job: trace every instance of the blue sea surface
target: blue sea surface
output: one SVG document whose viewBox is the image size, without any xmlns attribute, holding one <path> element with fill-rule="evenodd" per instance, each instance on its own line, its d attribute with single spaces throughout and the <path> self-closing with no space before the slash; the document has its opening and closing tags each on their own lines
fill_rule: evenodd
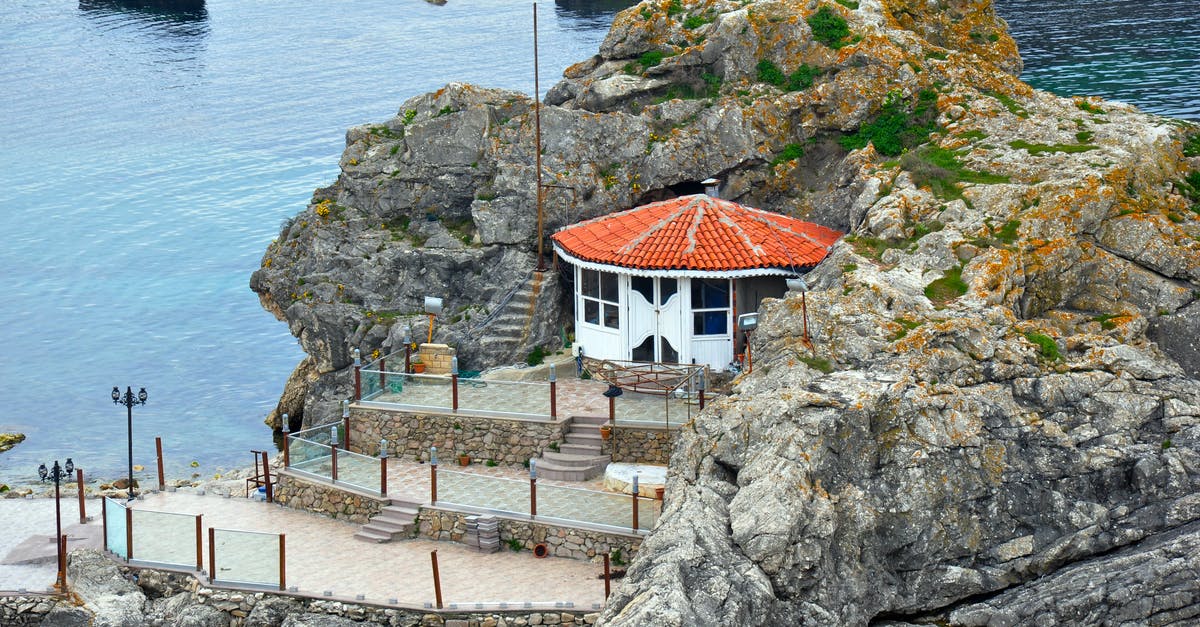
<svg viewBox="0 0 1200 627">
<path fill-rule="evenodd" d="M 286 327 L 261 308 L 247 281 L 283 220 L 304 208 L 314 189 L 334 181 L 347 127 L 393 117 L 404 100 L 457 80 L 533 93 L 532 1 L 472 0 L 437 6 L 418 0 L 326 2 L 311 0 L 209 0 L 199 12 L 132 10 L 127 3 L 98 0 L 4 0 L 0 5 L 0 223 L 4 239 L 0 259 L 0 431 L 23 432 L 28 440 L 0 456 L 0 482 L 19 484 L 35 479 L 38 463 L 70 457 L 91 476 L 115 478 L 126 473 L 126 408 L 111 403 L 112 386 L 147 387 L 148 403 L 134 408 L 134 460 L 149 478 L 155 465 L 154 438 L 161 435 L 169 474 L 207 476 L 253 462 L 249 450 L 275 448 L 263 421 L 302 354 Z M 630 2 L 539 2 L 539 47 L 543 91 L 556 81 L 566 66 L 594 54 L 616 11 Z"/>
<path fill-rule="evenodd" d="M 161 435 L 169 474 L 206 476 L 251 463 L 250 450 L 275 446 L 262 422 L 302 354 L 285 325 L 261 309 L 247 282 L 282 221 L 304 208 L 314 189 L 334 181 L 347 127 L 389 119 L 406 99 L 456 80 L 533 93 L 531 3 L 506 0 L 453 0 L 441 7 L 418 0 L 210 0 L 194 12 L 138 10 L 112 0 L 5 0 L 0 3 L 0 235 L 0 431 L 23 431 L 29 439 L 0 457 L 0 482 L 15 484 L 33 480 L 38 463 L 70 457 L 91 476 L 111 478 L 125 474 L 126 410 L 109 400 L 112 386 L 147 387 L 150 402 L 134 409 L 134 463 L 154 469 L 154 437 Z M 1062 0 L 997 0 L 1026 58 L 1025 80 L 1064 95 L 1096 94 L 1137 104 L 1150 112 L 1200 118 L 1200 43 L 1195 0 Z M 539 0 L 541 87 L 548 90 L 567 65 L 594 55 L 616 12 L 632 0 Z"/>
<path fill-rule="evenodd" d="M 1025 64 L 1022 80 L 1035 87 L 1065 96 L 1094 95 L 1135 105 L 1145 111 L 1180 118 L 1200 121 L 1200 0 L 994 0 L 997 13 L 1007 21 Z"/>
</svg>

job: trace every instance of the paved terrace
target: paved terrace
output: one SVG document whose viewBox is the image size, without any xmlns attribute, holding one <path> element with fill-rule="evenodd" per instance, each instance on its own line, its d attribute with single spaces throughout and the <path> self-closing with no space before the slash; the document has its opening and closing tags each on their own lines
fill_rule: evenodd
<svg viewBox="0 0 1200 627">
<path fill-rule="evenodd" d="M 461 544 L 417 539 L 373 545 L 352 539 L 358 525 L 237 496 L 226 497 L 177 491 L 151 494 L 135 502 L 135 509 L 203 515 L 203 526 L 287 534 L 287 586 L 306 596 L 322 597 L 329 591 L 332 597 L 353 602 L 361 594 L 365 602 L 387 605 L 395 600 L 402 605 L 421 607 L 434 601 L 430 552 L 437 549 L 444 604 L 470 608 L 479 602 L 492 607 L 504 602 L 519 607 L 527 602 L 551 606 L 571 602 L 577 610 L 591 610 L 603 603 L 602 564 L 550 557 L 539 559 L 526 550 L 516 554 L 505 548 L 494 554 L 480 554 Z M 0 551 L 7 555 L 29 536 L 54 534 L 54 508 L 52 499 L 0 499 L 0 520 L 7 532 L 0 535 Z M 44 563 L 17 565 L 0 563 L 0 590 L 45 590 L 54 582 L 53 545 L 47 539 Z M 90 535 L 98 536 L 100 502 L 89 499 Z M 78 520 L 74 500 L 63 503 L 64 521 Z M 83 536 L 78 528 L 70 535 Z M 208 549 L 205 532 L 205 556 Z"/>
</svg>

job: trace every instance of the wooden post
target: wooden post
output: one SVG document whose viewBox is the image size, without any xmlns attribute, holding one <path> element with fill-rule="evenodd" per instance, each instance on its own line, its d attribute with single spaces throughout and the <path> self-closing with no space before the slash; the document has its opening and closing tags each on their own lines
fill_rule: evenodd
<svg viewBox="0 0 1200 627">
<path fill-rule="evenodd" d="M 530 476 L 530 514 L 531 518 L 537 516 L 537 507 L 536 476 Z"/>
<path fill-rule="evenodd" d="M 388 488 L 387 483 L 387 457 L 380 457 L 380 467 L 381 473 L 380 488 L 381 496 L 386 497 Z"/>
<path fill-rule="evenodd" d="M 203 542 L 202 519 L 202 515 L 198 514 L 195 519 L 196 560 L 196 570 L 199 572 L 203 572 Z"/>
<path fill-rule="evenodd" d="M 550 380 L 550 411 L 551 419 L 554 420 L 557 418 L 557 397 L 556 390 L 557 384 L 556 380 Z"/>
<path fill-rule="evenodd" d="M 61 593 L 66 594 L 67 590 L 67 535 L 64 534 L 59 537 L 59 554 L 61 557 L 59 564 L 59 587 Z"/>
<path fill-rule="evenodd" d="M 279 536 L 279 588 L 282 592 L 286 590 L 286 558 L 285 535 L 282 532 Z"/>
<path fill-rule="evenodd" d="M 611 396 L 608 397 L 609 403 L 609 421 L 610 425 L 615 425 L 615 397 Z"/>
<path fill-rule="evenodd" d="M 126 557 L 127 561 L 132 560 L 134 555 L 133 550 L 133 536 L 132 531 L 133 527 L 132 514 L 132 509 L 127 506 L 125 510 L 126 520 L 126 545 L 127 553 Z"/>
<path fill-rule="evenodd" d="M 80 468 L 76 470 L 77 480 L 77 488 L 80 518 L 80 524 L 86 524 L 87 522 L 84 487 L 83 474 L 83 470 Z"/>
<path fill-rule="evenodd" d="M 350 451 L 350 418 L 348 414 L 343 418 L 344 437 L 343 448 L 348 451 Z"/>
<path fill-rule="evenodd" d="M 404 373 L 406 374 L 411 372 L 411 356 L 412 344 L 410 338 L 406 337 L 405 340 L 405 352 Z"/>
<path fill-rule="evenodd" d="M 443 609 L 442 592 L 441 594 L 440 578 L 437 555 L 437 551 L 435 550 L 431 552 L 432 567 L 436 604 L 437 609 Z"/>
<path fill-rule="evenodd" d="M 273 502 L 273 486 L 271 479 L 269 465 L 269 457 L 266 451 L 261 452 L 262 457 L 265 489 L 266 502 L 270 503 Z"/>
<path fill-rule="evenodd" d="M 705 406 L 705 391 L 703 387 L 699 391 L 699 406 L 700 410 L 703 410 Z"/>
<path fill-rule="evenodd" d="M 284 433 L 283 442 L 283 447 L 284 467 L 287 468 L 290 466 L 290 457 L 289 453 L 290 443 L 290 433 Z"/>
<path fill-rule="evenodd" d="M 331 472 L 331 478 L 332 482 L 336 482 L 338 479 L 338 472 L 337 455 L 338 447 L 336 443 L 332 443 L 331 446 L 331 463 L 332 467 Z"/>
<path fill-rule="evenodd" d="M 158 482 L 159 490 L 161 491 L 165 490 L 165 482 L 163 462 L 162 446 L 161 437 L 155 437 L 157 460 Z"/>
<path fill-rule="evenodd" d="M 459 407 L 458 380 L 458 374 L 454 372 L 451 376 L 452 392 L 452 411 L 457 414 Z"/>
<path fill-rule="evenodd" d="M 208 531 L 209 557 L 209 580 L 211 584 L 217 577 L 217 572 L 215 564 L 215 528 L 210 527 Z"/>
<path fill-rule="evenodd" d="M 386 390 L 386 357 L 382 357 L 378 360 L 379 362 L 379 366 L 378 368 L 380 372 L 379 376 L 380 378 L 380 390 Z"/>
<path fill-rule="evenodd" d="M 605 600 L 609 597 L 611 591 L 610 574 L 610 557 L 608 553 L 603 554 L 604 570 Z"/>
</svg>

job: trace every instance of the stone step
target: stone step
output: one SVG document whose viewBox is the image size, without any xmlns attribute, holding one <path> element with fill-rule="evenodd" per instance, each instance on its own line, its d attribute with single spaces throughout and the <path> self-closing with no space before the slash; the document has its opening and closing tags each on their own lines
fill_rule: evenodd
<svg viewBox="0 0 1200 627">
<path fill-rule="evenodd" d="M 591 445 L 600 447 L 603 441 L 598 429 L 591 429 L 587 431 L 577 431 L 573 430 L 566 433 L 564 437 L 565 442 L 569 444 L 576 444 Z"/>
<path fill-rule="evenodd" d="M 571 416 L 572 426 L 579 425 L 585 425 L 597 428 L 603 424 L 608 423 L 608 416 Z"/>
<path fill-rule="evenodd" d="M 537 471 L 540 478 L 552 480 L 573 481 L 586 481 L 603 473 L 606 463 L 602 463 L 584 468 L 565 466 L 543 458 L 537 461 Z"/>
<path fill-rule="evenodd" d="M 363 529 L 361 529 L 353 535 L 354 539 L 361 541 L 375 543 L 384 543 L 389 542 L 395 537 L 389 533 L 380 533 Z"/>
<path fill-rule="evenodd" d="M 549 462 L 557 466 L 576 468 L 588 468 L 597 464 L 607 464 L 609 459 L 601 455 L 581 455 L 564 452 L 543 451 L 539 464 L 545 462 Z"/>
<path fill-rule="evenodd" d="M 384 534 L 397 534 L 407 532 L 409 523 L 399 523 L 381 519 L 376 517 L 362 527 L 360 530 Z"/>
<path fill-rule="evenodd" d="M 572 444 L 568 443 L 559 445 L 559 452 L 566 454 L 588 456 L 599 456 L 603 455 L 601 447 L 588 444 Z"/>
</svg>

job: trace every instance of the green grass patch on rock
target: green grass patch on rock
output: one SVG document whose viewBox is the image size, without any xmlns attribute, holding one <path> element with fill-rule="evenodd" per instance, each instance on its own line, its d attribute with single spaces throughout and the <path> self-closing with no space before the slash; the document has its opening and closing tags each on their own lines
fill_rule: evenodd
<svg viewBox="0 0 1200 627">
<path fill-rule="evenodd" d="M 1057 144 L 1051 145 L 1030 143 L 1023 140 L 1016 140 L 1008 143 L 1010 147 L 1017 150 L 1024 150 L 1033 156 L 1049 153 L 1081 153 L 1097 149 L 1097 146 L 1082 144 Z"/>
<path fill-rule="evenodd" d="M 985 93 L 1000 102 L 1005 108 L 1018 117 L 1024 119 L 1029 117 L 1029 112 L 1012 97 L 1002 93 L 991 91 L 986 91 Z"/>
<path fill-rule="evenodd" d="M 1054 339 L 1046 335 L 1035 332 L 1028 332 L 1023 335 L 1031 343 L 1038 347 L 1040 356 L 1045 359 L 1051 361 L 1056 361 L 1061 359 L 1061 355 Z"/>
<path fill-rule="evenodd" d="M 775 63 L 768 59 L 761 59 L 756 66 L 758 80 L 775 86 L 788 91 L 799 91 L 811 87 L 815 80 L 823 72 L 818 68 L 804 64 L 789 75 L 785 74 Z"/>
<path fill-rule="evenodd" d="M 1200 133 L 1196 133 L 1186 138 L 1183 147 L 1183 155 L 1187 157 L 1193 157 L 1200 156 Z"/>
<path fill-rule="evenodd" d="M 813 356 L 798 355 L 798 359 L 809 367 L 813 369 L 827 374 L 833 371 L 833 367 L 829 360 Z"/>
<path fill-rule="evenodd" d="M 789 162 L 798 159 L 804 155 L 804 150 L 802 145 L 794 143 L 788 143 L 783 149 L 771 162 L 771 165 L 774 166 Z"/>
<path fill-rule="evenodd" d="M 937 130 L 936 121 L 936 110 L 937 92 L 930 89 L 920 90 L 910 112 L 907 104 L 897 91 L 888 94 L 878 116 L 873 120 L 862 125 L 855 133 L 841 137 L 838 142 L 844 149 L 851 150 L 862 148 L 871 143 L 880 154 L 891 156 L 901 155 L 905 148 L 910 148 L 927 142 L 929 134 Z"/>
<path fill-rule="evenodd" d="M 822 6 L 818 11 L 805 19 L 812 31 L 814 39 L 833 49 L 839 49 L 849 44 L 850 31 L 845 19 L 828 6 Z"/>
<path fill-rule="evenodd" d="M 901 167 L 911 174 L 914 182 L 919 186 L 928 186 L 938 198 L 945 200 L 962 199 L 962 190 L 958 187 L 959 183 L 995 184 L 1010 182 L 1007 176 L 968 170 L 958 160 L 958 152 L 932 145 L 927 145 L 904 154 L 901 158 Z"/>
<path fill-rule="evenodd" d="M 924 324 L 923 322 L 914 321 L 903 317 L 898 317 L 893 320 L 902 327 L 892 338 L 892 341 L 897 341 L 907 336 L 908 332 L 917 328 Z"/>
<path fill-rule="evenodd" d="M 961 277 L 962 269 L 961 265 L 946 270 L 942 278 L 937 279 L 927 285 L 924 291 L 926 297 L 936 304 L 943 305 L 967 293 L 968 287 Z"/>
</svg>

